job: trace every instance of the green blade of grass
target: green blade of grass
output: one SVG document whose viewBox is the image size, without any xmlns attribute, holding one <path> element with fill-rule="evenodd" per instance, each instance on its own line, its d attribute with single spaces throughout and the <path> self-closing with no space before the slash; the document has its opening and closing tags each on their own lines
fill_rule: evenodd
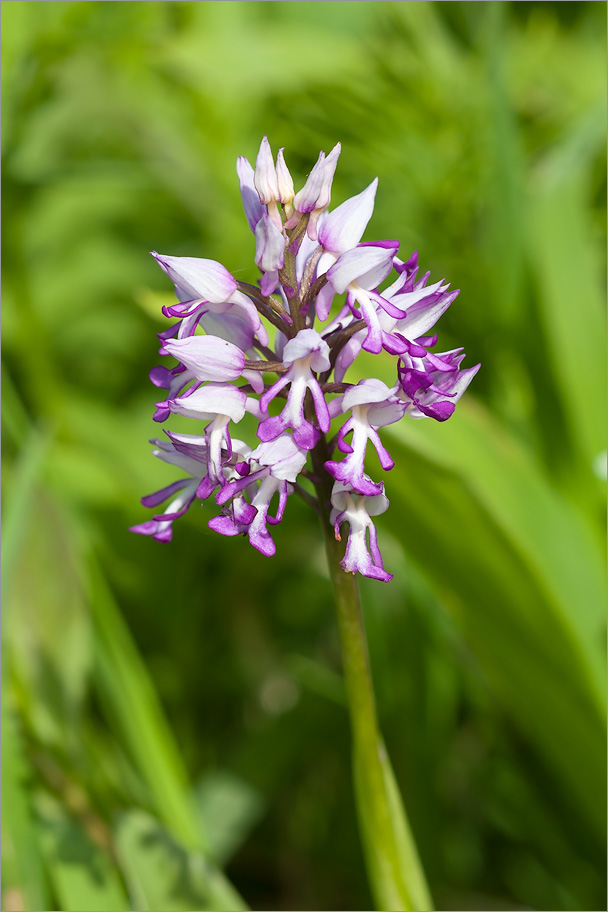
<svg viewBox="0 0 608 912">
<path fill-rule="evenodd" d="M 217 890 L 214 880 L 216 876 L 200 852 L 186 850 L 172 839 L 163 826 L 154 818 L 142 811 L 131 811 L 121 816 L 118 826 L 116 841 L 117 849 L 133 901 L 134 908 L 162 912 L 196 912 L 201 909 L 216 908 Z"/>
<path fill-rule="evenodd" d="M 601 686 L 602 563 L 598 545 L 591 530 L 569 504 L 552 491 L 514 442 L 509 440 L 483 410 L 468 404 L 447 424 L 438 426 L 430 422 L 397 426 L 392 433 L 391 453 L 405 469 L 387 488 L 393 506 L 387 517 L 392 529 L 424 569 L 463 630 L 500 702 L 558 782 L 566 786 L 562 799 L 596 835 L 603 833 L 604 820 L 596 798 L 603 781 L 605 719 Z"/>
<path fill-rule="evenodd" d="M 91 600 L 96 634 L 95 641 L 96 675 L 98 689 L 109 714 L 122 735 L 150 793 L 158 814 L 170 833 L 186 848 L 205 853 L 207 846 L 190 788 L 188 777 L 155 690 L 120 612 L 99 569 L 91 563 Z M 222 873 L 209 862 L 207 868 L 209 887 L 214 906 L 220 909 L 243 909 L 247 906 Z"/>
<path fill-rule="evenodd" d="M 590 113 L 540 165 L 532 189 L 532 202 L 528 224 L 530 256 L 555 384 L 561 396 L 574 450 L 582 459 L 587 480 L 592 481 L 593 462 L 605 448 L 606 384 L 606 339 L 605 297 L 601 284 L 601 258 L 590 213 L 590 167 L 595 156 L 601 156 L 605 147 L 606 117 L 605 98 L 599 109 Z M 584 356 L 574 341 L 579 332 L 584 338 Z"/>
<path fill-rule="evenodd" d="M 21 748 L 17 722 L 9 704 L 10 694 L 8 682 L 3 680 L 1 705 L 2 721 L 2 846 L 3 868 L 3 892 L 15 889 L 22 895 L 25 909 L 42 910 L 51 908 L 38 833 L 32 810 L 28 785 L 31 778 L 31 771 Z M 12 883 L 8 876 L 9 867 L 13 870 L 16 882 Z M 4 903 L 7 897 L 3 897 L 3 908 L 8 908 Z"/>
<path fill-rule="evenodd" d="M 108 854 L 89 837 L 76 819 L 67 813 L 60 803 L 49 795 L 40 793 L 37 801 L 41 839 L 54 889 L 60 902 L 60 907 L 67 912 L 98 912 L 102 910 L 113 910 L 123 912 L 130 907 L 117 867 Z"/>
<path fill-rule="evenodd" d="M 40 432 L 37 428 L 32 428 L 24 444 L 11 481 L 11 494 L 5 511 L 2 541 L 2 593 L 4 604 L 9 605 L 17 562 L 29 520 L 36 485 L 44 469 L 52 437 L 49 433 Z"/>
</svg>

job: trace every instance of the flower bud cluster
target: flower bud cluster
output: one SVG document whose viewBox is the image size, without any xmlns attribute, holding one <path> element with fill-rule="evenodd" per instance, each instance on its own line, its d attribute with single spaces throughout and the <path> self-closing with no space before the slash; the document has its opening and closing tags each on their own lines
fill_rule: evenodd
<svg viewBox="0 0 608 912">
<path fill-rule="evenodd" d="M 428 285 L 429 273 L 420 276 L 416 253 L 406 261 L 398 259 L 398 241 L 361 242 L 373 211 L 377 181 L 330 212 L 331 187 L 340 151 L 339 143 L 326 157 L 322 151 L 304 186 L 297 193 L 281 149 L 275 163 L 267 137 L 263 138 L 254 169 L 245 158 L 238 158 L 237 171 L 246 218 L 255 238 L 255 261 L 261 272 L 258 287 L 237 281 L 218 261 L 152 254 L 174 284 L 178 302 L 163 311 L 176 321 L 160 335 L 160 354 L 175 358 L 175 367 L 154 367 L 149 378 L 167 394 L 156 405 L 155 421 L 163 422 L 173 413 L 203 421 L 202 433 L 195 435 L 166 432 L 167 440 L 153 440 L 155 456 L 180 468 L 186 477 L 141 500 L 157 513 L 132 530 L 165 542 L 171 539 L 173 520 L 184 514 L 195 500 L 214 500 L 220 512 L 208 521 L 209 527 L 225 536 L 245 535 L 258 551 L 270 557 L 276 549 L 268 527 L 281 522 L 288 496 L 295 491 L 317 508 L 340 540 L 342 524 L 348 524 L 349 534 L 342 566 L 344 570 L 387 581 L 372 518 L 389 508 L 383 482 L 370 479 L 364 462 L 371 443 L 385 472 L 395 464 L 379 437 L 379 429 L 404 418 L 447 420 L 480 366 L 461 370 L 462 349 L 434 354 L 436 338 L 430 331 L 458 294 L 442 281 Z M 384 351 L 396 357 L 395 384 L 391 388 L 377 378 L 348 383 L 346 373 L 362 350 L 376 355 Z M 249 413 L 258 423 L 255 447 L 233 437 L 230 429 Z M 344 301 L 334 308 L 335 295 L 345 295 Z M 268 328 L 275 329 L 273 344 L 269 340 Z M 319 500 L 306 488 L 315 486 Z"/>
</svg>

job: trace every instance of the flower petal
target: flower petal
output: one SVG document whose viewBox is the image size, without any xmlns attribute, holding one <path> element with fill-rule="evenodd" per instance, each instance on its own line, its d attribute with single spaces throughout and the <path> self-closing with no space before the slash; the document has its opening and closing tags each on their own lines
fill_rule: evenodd
<svg viewBox="0 0 608 912">
<path fill-rule="evenodd" d="M 246 217 L 251 230 L 254 231 L 259 220 L 265 212 L 265 209 L 261 202 L 254 184 L 254 172 L 252 167 L 247 158 L 240 156 L 237 160 L 237 173 L 239 180 L 241 196 Z"/>
<path fill-rule="evenodd" d="M 236 305 L 223 314 L 207 313 L 200 317 L 199 323 L 209 336 L 215 336 L 225 340 L 235 345 L 244 352 L 252 348 L 255 333 L 248 315 L 246 316 L 239 310 L 240 306 Z"/>
<path fill-rule="evenodd" d="M 282 233 L 266 213 L 259 220 L 255 229 L 256 249 L 255 262 L 263 272 L 273 272 L 283 267 L 284 260 L 285 240 Z"/>
<path fill-rule="evenodd" d="M 357 405 L 383 402 L 391 397 L 392 391 L 385 383 L 378 379 L 373 378 L 363 380 L 354 386 L 349 388 L 344 395 L 342 405 L 343 411 L 347 411 Z"/>
<path fill-rule="evenodd" d="M 278 200 L 284 205 L 290 204 L 294 197 L 294 186 L 292 177 L 286 164 L 284 158 L 284 148 L 280 148 L 277 157 L 276 173 L 279 193 Z"/>
<path fill-rule="evenodd" d="M 354 247 L 359 243 L 373 212 L 375 196 L 378 183 L 377 177 L 363 192 L 347 200 L 327 215 L 319 229 L 318 239 L 325 249 L 334 253 L 341 254 Z"/>
<path fill-rule="evenodd" d="M 332 287 L 336 293 L 343 293 L 351 283 L 369 274 L 380 275 L 379 282 L 390 272 L 394 252 L 392 248 L 371 245 L 354 247 L 342 254 L 327 272 L 327 277 Z"/>
<path fill-rule="evenodd" d="M 270 145 L 265 135 L 262 140 L 256 161 L 254 175 L 254 184 L 259 196 L 261 203 L 267 205 L 279 199 L 279 190 L 276 171 Z"/>
<path fill-rule="evenodd" d="M 217 415 L 225 415 L 235 422 L 240 421 L 245 414 L 246 394 L 233 385 L 217 383 L 208 383 L 189 395 L 172 400 L 168 403 L 172 411 L 188 417 L 208 420 L 213 418 Z"/>
<path fill-rule="evenodd" d="M 166 340 L 160 353 L 172 355 L 189 369 L 199 381 L 224 381 L 235 380 L 240 376 L 244 367 L 245 359 L 244 353 L 240 348 L 228 341 L 215 336 L 203 335 L 173 340 Z"/>
<path fill-rule="evenodd" d="M 187 293 L 190 299 L 200 299 L 218 304 L 227 301 L 237 288 L 236 280 L 219 262 L 207 259 L 188 257 L 175 257 L 159 254 L 153 251 L 152 255 L 177 287 Z"/>
<path fill-rule="evenodd" d="M 286 343 L 283 353 L 283 365 L 290 365 L 299 359 L 306 358 L 312 354 L 311 368 L 316 371 L 328 370 L 330 366 L 329 355 L 329 345 L 314 329 L 305 329 L 299 331 L 295 337 Z"/>
</svg>

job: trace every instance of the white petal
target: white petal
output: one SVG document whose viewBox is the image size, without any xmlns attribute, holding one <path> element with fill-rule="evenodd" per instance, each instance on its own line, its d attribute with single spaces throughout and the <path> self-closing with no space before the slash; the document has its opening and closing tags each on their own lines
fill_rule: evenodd
<svg viewBox="0 0 608 912">
<path fill-rule="evenodd" d="M 282 268 L 284 260 L 285 241 L 282 233 L 266 213 L 259 220 L 255 229 L 256 249 L 255 262 L 263 272 L 273 272 Z"/>
<path fill-rule="evenodd" d="M 174 257 L 162 255 L 152 252 L 153 256 L 179 289 L 186 291 L 191 299 L 199 298 L 217 304 L 227 301 L 237 288 L 236 281 L 232 276 L 219 262 L 207 259 L 187 257 Z"/>
<path fill-rule="evenodd" d="M 284 149 L 281 148 L 277 156 L 276 172 L 279 192 L 279 201 L 284 205 L 289 203 L 293 200 L 294 194 L 294 186 L 292 177 L 286 164 L 283 155 Z"/>
<path fill-rule="evenodd" d="M 234 344 L 216 336 L 205 335 L 172 340 L 166 340 L 163 346 L 163 352 L 173 356 L 191 370 L 198 380 L 224 381 L 237 379 L 243 370 L 245 359 L 243 351 Z"/>
<path fill-rule="evenodd" d="M 456 291 L 449 294 L 445 294 L 437 301 L 426 306 L 422 304 L 411 308 L 405 317 L 397 322 L 396 330 L 411 340 L 424 336 L 435 324 L 442 315 L 448 308 L 458 293 Z M 402 306 L 401 299 L 397 298 L 392 301 L 398 307 Z"/>
<path fill-rule="evenodd" d="M 262 443 L 252 452 L 251 457 L 264 466 L 270 466 L 271 474 L 276 478 L 292 482 L 296 481 L 297 476 L 307 461 L 307 452 L 296 445 L 292 435 L 284 433 L 273 441 Z"/>
<path fill-rule="evenodd" d="M 335 253 L 340 254 L 354 247 L 359 243 L 373 212 L 375 196 L 378 182 L 377 177 L 363 192 L 349 199 L 328 214 L 318 232 L 319 241 L 325 249 Z"/>
<path fill-rule="evenodd" d="M 267 205 L 279 198 L 279 191 L 276 171 L 270 146 L 266 135 L 262 140 L 256 161 L 254 176 L 254 183 L 261 202 Z"/>
<path fill-rule="evenodd" d="M 384 383 L 380 380 L 374 378 L 361 381 L 355 386 L 348 389 L 344 395 L 343 404 L 343 411 L 350 409 L 357 405 L 382 402 L 390 398 L 392 394 L 392 390 Z"/>
<path fill-rule="evenodd" d="M 330 366 L 329 355 L 329 345 L 314 329 L 305 329 L 299 331 L 295 337 L 286 343 L 283 353 L 283 365 L 292 365 L 296 360 L 306 358 L 313 354 L 311 363 L 312 369 L 318 371 L 328 370 Z"/>
<path fill-rule="evenodd" d="M 207 313 L 200 318 L 199 323 L 208 335 L 213 335 L 232 343 L 243 351 L 247 351 L 253 344 L 254 332 L 250 319 L 239 311 L 238 305 L 234 305 L 228 312 L 221 314 Z"/>
<path fill-rule="evenodd" d="M 316 207 L 316 203 L 321 191 L 323 184 L 323 173 L 325 160 L 325 156 L 324 152 L 320 152 L 319 157 L 312 169 L 303 188 L 295 195 L 293 202 L 296 210 L 303 213 L 310 212 Z"/>
<path fill-rule="evenodd" d="M 169 402 L 171 410 L 185 416 L 208 420 L 212 419 L 217 415 L 225 415 L 235 422 L 240 421 L 245 413 L 246 399 L 246 394 L 233 385 L 209 383 L 201 387 L 190 395 L 180 397 Z"/>
<path fill-rule="evenodd" d="M 393 248 L 388 248 L 373 246 L 361 246 L 349 250 L 341 255 L 336 262 L 327 272 L 328 279 L 334 289 L 338 293 L 343 293 L 351 283 L 376 270 L 390 269 L 394 252 Z"/>
</svg>

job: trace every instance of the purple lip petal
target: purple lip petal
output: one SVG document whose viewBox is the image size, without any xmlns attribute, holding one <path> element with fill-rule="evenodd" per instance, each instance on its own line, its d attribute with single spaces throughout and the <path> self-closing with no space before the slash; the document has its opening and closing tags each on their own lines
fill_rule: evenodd
<svg viewBox="0 0 608 912">
<path fill-rule="evenodd" d="M 171 413 L 170 409 L 163 403 L 159 403 L 153 416 L 153 420 L 160 423 L 164 422 L 168 418 Z"/>
<path fill-rule="evenodd" d="M 151 508 L 157 506 L 166 500 L 179 490 L 183 489 L 189 482 L 189 479 L 184 479 L 175 482 L 164 488 L 154 493 L 141 498 L 141 502 L 143 506 Z"/>
</svg>

